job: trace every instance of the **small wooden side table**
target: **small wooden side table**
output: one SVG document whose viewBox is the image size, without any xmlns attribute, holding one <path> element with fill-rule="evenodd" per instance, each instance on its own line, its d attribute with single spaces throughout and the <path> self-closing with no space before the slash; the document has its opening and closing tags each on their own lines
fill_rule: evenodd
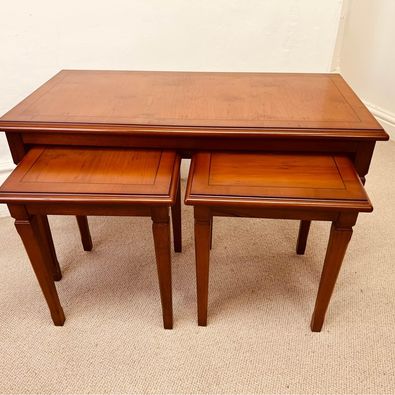
<svg viewBox="0 0 395 395">
<path fill-rule="evenodd" d="M 224 150 L 302 153 L 334 153 L 348 155 L 363 182 L 368 172 L 376 141 L 390 138 L 339 74 L 293 73 L 178 72 L 87 70 L 62 70 L 28 97 L 0 118 L 0 130 L 5 132 L 15 164 L 19 162 L 30 148 L 37 145 L 85 146 L 108 147 L 146 147 L 175 150 L 185 159 L 200 150 Z M 305 247 L 310 223 L 305 221 L 300 226 L 297 250 L 302 253 Z M 78 218 L 85 246 L 89 248 L 89 235 L 85 220 Z M 48 242 L 52 243 L 48 225 L 46 233 Z"/>
<path fill-rule="evenodd" d="M 331 221 L 332 225 L 328 246 L 311 325 L 312 331 L 321 331 L 325 316 L 338 274 L 359 213 L 372 211 L 372 206 L 351 161 L 346 156 L 332 155 L 323 155 L 269 154 L 205 152 L 196 154 L 192 160 L 185 199 L 185 203 L 194 206 L 196 263 L 197 275 L 198 323 L 204 327 L 207 323 L 207 313 L 210 245 L 212 220 L 213 216 L 289 219 Z M 244 271 L 240 267 L 240 276 Z"/>
<path fill-rule="evenodd" d="M 0 188 L 0 203 L 7 203 L 36 275 L 48 305 L 55 325 L 63 325 L 65 318 L 53 279 L 60 280 L 61 274 L 57 261 L 53 259 L 51 247 L 45 236 L 44 219 L 49 214 L 84 216 L 88 215 L 111 216 L 147 216 L 152 218 L 155 249 L 163 314 L 164 327 L 171 330 L 173 323 L 171 279 L 171 261 L 169 208 L 177 204 L 180 210 L 179 189 L 179 176 L 180 158 L 174 151 L 125 149 L 44 147 L 34 147 L 26 155 L 10 176 Z M 173 224 L 177 237 L 181 237 L 181 217 L 177 216 Z M 181 250 L 181 238 L 175 241 Z"/>
</svg>

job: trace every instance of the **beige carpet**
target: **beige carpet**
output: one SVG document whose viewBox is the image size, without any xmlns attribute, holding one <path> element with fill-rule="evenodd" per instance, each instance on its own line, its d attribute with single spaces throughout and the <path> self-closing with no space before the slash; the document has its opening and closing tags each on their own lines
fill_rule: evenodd
<svg viewBox="0 0 395 395">
<path fill-rule="evenodd" d="M 300 258 L 294 252 L 298 223 L 294 221 L 216 219 L 212 255 L 208 328 L 200 328 L 196 325 L 194 258 L 191 208 L 184 208 L 183 236 L 183 253 L 175 255 L 173 260 L 175 325 L 172 331 L 163 331 L 155 265 L 150 220 L 131 218 L 91 218 L 90 222 L 94 241 L 94 252 L 82 252 L 75 222 L 71 217 L 51 217 L 54 238 L 64 275 L 58 289 L 67 319 L 64 327 L 54 327 L 20 241 L 9 217 L 0 220 L 1 247 L 0 326 L 0 393 L 304 393 L 313 394 L 336 393 L 395 393 L 395 257 L 394 248 L 395 223 L 394 206 L 395 142 L 379 143 L 366 185 L 376 210 L 371 214 L 362 214 L 356 227 L 322 332 L 318 334 L 310 332 L 309 325 L 328 236 L 329 223 L 313 223 L 306 255 Z"/>
</svg>

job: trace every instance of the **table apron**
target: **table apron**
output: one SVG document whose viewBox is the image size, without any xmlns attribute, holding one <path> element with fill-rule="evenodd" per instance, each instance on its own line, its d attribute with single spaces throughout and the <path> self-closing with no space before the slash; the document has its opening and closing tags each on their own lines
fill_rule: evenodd
<svg viewBox="0 0 395 395">
<path fill-rule="evenodd" d="M 368 140 L 349 140 L 342 138 L 305 138 L 301 139 L 291 138 L 281 138 L 249 137 L 244 139 L 227 137 L 205 137 L 163 136 L 165 137 L 112 134 L 98 134 L 66 133 L 47 132 L 23 133 L 7 132 L 7 138 L 15 164 L 19 162 L 31 146 L 38 145 L 87 146 L 104 147 L 138 147 L 164 149 L 176 149 L 184 158 L 188 158 L 196 151 L 211 150 L 264 151 L 264 152 L 343 153 L 349 156 L 353 162 L 359 175 L 363 179 L 368 172 L 376 141 Z"/>
</svg>

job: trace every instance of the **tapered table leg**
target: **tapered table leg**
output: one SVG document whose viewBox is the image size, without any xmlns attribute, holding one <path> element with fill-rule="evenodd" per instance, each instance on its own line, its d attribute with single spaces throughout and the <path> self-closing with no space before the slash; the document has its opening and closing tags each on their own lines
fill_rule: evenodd
<svg viewBox="0 0 395 395">
<path fill-rule="evenodd" d="M 161 299 L 163 319 L 164 329 L 173 329 L 172 289 L 171 262 L 170 222 L 168 207 L 162 208 L 152 208 L 152 225 L 158 275 Z"/>
<path fill-rule="evenodd" d="M 65 318 L 59 299 L 49 266 L 45 261 L 48 257 L 46 250 L 47 247 L 43 244 L 44 237 L 41 233 L 40 227 L 36 216 L 20 218 L 15 218 L 15 226 L 21 238 L 40 286 L 48 305 L 53 322 L 57 326 L 61 326 L 64 324 Z"/>
<path fill-rule="evenodd" d="M 301 220 L 300 222 L 299 231 L 296 250 L 297 254 L 302 255 L 305 253 L 305 252 L 307 241 L 308 236 L 311 223 L 311 221 L 307 220 Z"/>
<path fill-rule="evenodd" d="M 86 216 L 76 216 L 77 221 L 80 233 L 84 251 L 91 251 L 93 247 L 91 236 L 88 223 L 88 220 Z"/>
<path fill-rule="evenodd" d="M 182 240 L 181 217 L 181 189 L 180 180 L 178 184 L 178 188 L 175 205 L 171 207 L 172 223 L 173 228 L 174 250 L 176 252 L 181 252 L 182 250 Z"/>
<path fill-rule="evenodd" d="M 44 251 L 46 255 L 45 261 L 48 265 L 48 267 L 52 274 L 54 281 L 61 281 L 62 275 L 58 260 L 56 254 L 51 232 L 49 225 L 48 218 L 46 215 L 37 215 L 37 224 L 40 229 L 40 233 L 42 237 L 43 252 Z"/>
<path fill-rule="evenodd" d="M 332 224 L 330 234 L 327 250 L 322 273 L 315 305 L 314 311 L 311 322 L 311 330 L 315 332 L 320 332 L 322 328 L 326 313 L 330 300 L 346 251 L 348 245 L 352 235 L 352 227 L 340 228 L 336 227 L 336 224 Z"/>
<path fill-rule="evenodd" d="M 211 224 L 212 219 L 209 210 L 203 207 L 195 207 L 194 210 L 195 222 L 194 226 L 195 240 L 196 270 L 197 292 L 198 320 L 198 326 L 207 326 L 208 293 L 209 279 L 209 264 L 210 246 Z"/>
</svg>

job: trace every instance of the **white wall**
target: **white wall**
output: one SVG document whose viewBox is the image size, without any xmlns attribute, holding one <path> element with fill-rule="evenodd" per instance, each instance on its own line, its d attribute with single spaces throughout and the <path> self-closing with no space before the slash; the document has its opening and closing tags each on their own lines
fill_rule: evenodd
<svg viewBox="0 0 395 395">
<path fill-rule="evenodd" d="M 347 16 L 345 20 L 344 30 L 340 55 L 339 67 L 343 76 L 362 99 L 386 130 L 391 134 L 391 138 L 395 140 L 395 0 L 349 0 L 347 7 Z"/>
<path fill-rule="evenodd" d="M 342 1 L 338 0 L 205 0 L 71 0 L 64 1 L 42 0 L 2 0 L 0 6 L 1 18 L 0 33 L 0 114 L 4 113 L 61 69 L 66 68 L 97 69 L 228 71 L 289 71 L 322 72 L 329 71 L 332 59 Z M 13 167 L 4 134 L 0 132 L 0 183 Z M 0 215 L 5 212 L 4 206 L 0 205 Z"/>
<path fill-rule="evenodd" d="M 4 113 L 62 68 L 113 69 L 244 71 L 308 71 L 324 72 L 330 69 L 342 0 L 236 0 L 70 0 L 61 2 L 50 0 L 9 0 L 1 3 L 0 44 L 0 114 Z M 0 142 L 0 166 L 11 163 L 4 137 Z"/>
</svg>

